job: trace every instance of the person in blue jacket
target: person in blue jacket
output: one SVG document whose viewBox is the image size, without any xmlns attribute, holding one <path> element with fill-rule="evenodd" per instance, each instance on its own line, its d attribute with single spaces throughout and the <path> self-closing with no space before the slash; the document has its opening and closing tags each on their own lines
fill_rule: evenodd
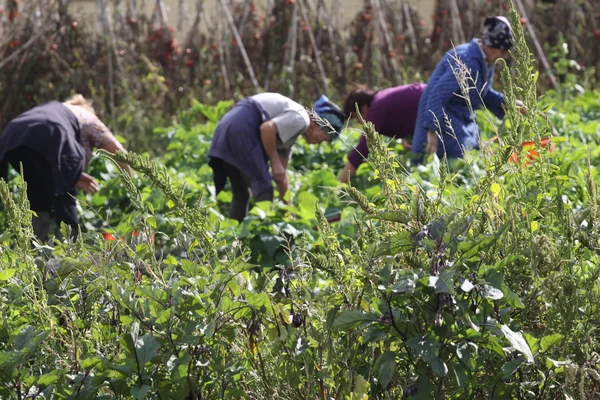
<svg viewBox="0 0 600 400">
<path fill-rule="evenodd" d="M 340 134 L 346 117 L 340 108 L 328 100 L 326 96 L 322 96 L 312 105 L 315 114 L 311 115 L 305 108 L 296 102 L 278 93 L 261 93 L 241 100 L 221 119 L 215 131 L 209 152 L 209 164 L 213 170 L 213 177 L 217 194 L 223 190 L 228 178 L 231 184 L 233 197 L 229 209 L 230 218 L 242 221 L 248 212 L 250 196 L 254 197 L 255 201 L 273 201 L 273 182 L 274 180 L 282 200 L 288 189 L 287 169 L 293 145 L 301 134 L 309 144 L 319 144 L 325 141 L 331 141 Z M 271 169 L 269 173 L 269 162 Z"/>
<path fill-rule="evenodd" d="M 433 72 L 420 99 L 416 125 L 413 137 L 412 149 L 416 161 L 421 161 L 426 153 L 436 153 L 441 159 L 444 154 L 449 158 L 461 158 L 467 149 L 479 149 L 479 129 L 474 115 L 475 110 L 486 107 L 500 119 L 504 119 L 504 96 L 492 88 L 496 60 L 501 58 L 508 59 L 513 40 L 512 29 L 508 20 L 501 16 L 486 17 L 481 39 L 477 38 L 446 53 Z M 446 123 L 450 121 L 451 129 Z M 522 102 L 517 105 L 523 107 Z M 466 93 L 468 90 L 468 102 Z"/>
</svg>

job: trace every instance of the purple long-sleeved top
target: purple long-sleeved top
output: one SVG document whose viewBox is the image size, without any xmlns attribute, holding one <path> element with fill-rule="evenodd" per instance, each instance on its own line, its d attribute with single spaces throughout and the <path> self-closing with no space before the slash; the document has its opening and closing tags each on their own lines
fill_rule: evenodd
<svg viewBox="0 0 600 400">
<path fill-rule="evenodd" d="M 365 120 L 373 123 L 377 132 L 385 136 L 395 138 L 411 138 L 415 128 L 419 102 L 426 85 L 421 83 L 416 83 L 385 89 L 377 92 L 368 110 Z M 348 157 L 348 161 L 356 168 L 368 158 L 369 152 L 365 136 L 362 135 L 356 148 L 349 153 Z"/>
</svg>

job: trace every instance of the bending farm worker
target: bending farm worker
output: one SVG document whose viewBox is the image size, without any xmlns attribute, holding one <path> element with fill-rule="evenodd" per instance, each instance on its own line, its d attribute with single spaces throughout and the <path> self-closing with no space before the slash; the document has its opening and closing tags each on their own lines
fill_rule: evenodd
<svg viewBox="0 0 600 400">
<path fill-rule="evenodd" d="M 125 149 L 96 115 L 89 101 L 80 95 L 76 95 L 63 103 L 54 101 L 42 104 L 18 116 L 7 125 L 0 137 L 0 177 L 7 181 L 9 163 L 16 170 L 21 172 L 20 165 L 27 185 L 27 193 L 31 208 L 37 215 L 32 220 L 34 232 L 37 238 L 43 241 L 47 241 L 50 225 L 50 215 L 52 210 L 57 224 L 64 223 L 71 226 L 73 238 L 77 236 L 79 223 L 76 206 L 76 199 L 78 187 L 86 193 L 96 193 L 99 188 L 97 181 L 91 176 L 83 172 L 90 163 L 93 148 L 101 148 L 112 153 Z M 130 173 L 129 165 L 121 165 L 126 171 Z"/>
<path fill-rule="evenodd" d="M 217 194 L 224 189 L 227 179 L 231 182 L 233 197 L 229 210 L 230 218 L 242 221 L 248 212 L 250 196 L 254 197 L 255 201 L 273 201 L 273 179 L 275 182 L 280 196 L 282 200 L 288 189 L 287 169 L 291 154 L 292 147 L 301 134 L 309 144 L 319 144 L 325 141 L 330 141 L 340 135 L 344 122 L 344 113 L 323 95 L 313 106 L 316 115 L 311 115 L 303 106 L 278 93 L 261 93 L 241 100 L 223 117 L 216 128 L 209 153 L 209 164 L 212 168 L 215 187 Z M 269 170 L 269 162 L 271 167 L 271 174 Z"/>
<path fill-rule="evenodd" d="M 397 139 L 402 139 L 402 144 L 406 150 L 410 150 L 411 146 L 410 141 L 414 132 L 419 102 L 426 85 L 421 83 L 417 83 L 385 89 L 380 91 L 375 91 L 363 86 L 359 86 L 349 93 L 344 102 L 344 112 L 347 118 L 356 117 L 356 107 L 358 106 L 361 116 L 367 121 L 373 123 L 376 131 L 385 136 Z M 360 139 L 357 147 L 348 154 L 348 161 L 338 178 L 340 182 L 347 183 L 349 178 L 355 175 L 357 169 L 368 157 L 369 151 L 364 133 Z"/>
<path fill-rule="evenodd" d="M 508 59 L 509 55 L 508 51 L 512 46 L 512 29 L 508 20 L 500 15 L 486 18 L 481 39 L 475 38 L 471 42 L 461 45 L 446 53 L 433 72 L 420 101 L 417 122 L 413 138 L 412 151 L 419 162 L 426 153 L 436 153 L 441 159 L 444 154 L 449 158 L 461 158 L 467 149 L 479 149 L 479 129 L 475 116 L 475 110 L 486 107 L 500 119 L 504 119 L 504 95 L 492 89 L 496 61 L 501 58 Z"/>
</svg>

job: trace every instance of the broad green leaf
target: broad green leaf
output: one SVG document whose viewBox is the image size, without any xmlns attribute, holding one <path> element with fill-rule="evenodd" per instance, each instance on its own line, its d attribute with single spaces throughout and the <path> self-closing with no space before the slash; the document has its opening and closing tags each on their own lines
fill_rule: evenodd
<svg viewBox="0 0 600 400">
<path fill-rule="evenodd" d="M 279 235 L 278 236 L 266 234 L 261 234 L 260 239 L 269 257 L 273 257 L 275 253 L 285 242 L 284 238 Z"/>
<path fill-rule="evenodd" d="M 453 363 L 451 368 L 459 388 L 464 389 L 467 383 L 468 378 L 465 369 L 463 365 L 457 363 Z"/>
<path fill-rule="evenodd" d="M 477 344 L 469 341 L 463 341 L 458 344 L 457 348 L 456 353 L 459 358 L 470 371 L 475 371 L 477 367 L 477 363 L 476 360 L 478 348 Z"/>
<path fill-rule="evenodd" d="M 437 357 L 439 346 L 438 340 L 433 338 L 427 337 L 413 337 L 406 340 L 406 345 L 410 348 L 415 351 L 416 354 L 426 362 L 430 362 Z"/>
<path fill-rule="evenodd" d="M 483 286 L 482 295 L 483 297 L 488 299 L 497 300 L 502 299 L 503 295 L 502 291 L 491 286 L 487 284 Z"/>
<path fill-rule="evenodd" d="M 531 224 L 531 231 L 532 233 L 536 232 L 539 228 L 539 222 L 537 221 L 532 221 Z"/>
<path fill-rule="evenodd" d="M 379 366 L 378 378 L 379 382 L 384 389 L 388 386 L 395 371 L 396 366 L 395 355 L 393 352 L 387 351 L 381 355 L 378 360 Z"/>
<path fill-rule="evenodd" d="M 157 353 L 160 348 L 160 344 L 151 334 L 146 334 L 145 336 L 139 337 L 135 343 L 136 352 L 139 362 L 140 367 L 143 368 Z"/>
<path fill-rule="evenodd" d="M 416 287 L 416 283 L 419 277 L 413 272 L 406 272 L 401 275 L 396 283 L 391 290 L 395 293 L 400 293 L 413 292 Z"/>
<path fill-rule="evenodd" d="M 436 357 L 431 360 L 430 364 L 432 368 L 434 375 L 438 377 L 444 377 L 446 376 L 448 372 L 448 368 L 446 364 L 443 360 L 438 357 Z"/>
<path fill-rule="evenodd" d="M 507 378 L 511 376 L 524 362 L 524 357 L 520 356 L 516 359 L 508 362 L 506 362 L 502 368 L 502 375 Z"/>
<path fill-rule="evenodd" d="M 83 360 L 80 362 L 81 368 L 82 368 L 87 371 L 90 370 L 102 362 L 100 358 L 96 357 L 91 357 L 93 358 L 88 358 Z"/>
<path fill-rule="evenodd" d="M 269 298 L 267 294 L 263 292 L 264 293 L 252 293 L 250 292 L 246 294 L 246 299 L 249 305 L 254 307 L 258 309 L 265 308 L 269 309 L 269 307 L 271 303 Z"/>
<path fill-rule="evenodd" d="M 509 341 L 514 349 L 522 353 L 526 358 L 527 362 L 534 362 L 534 358 L 530 348 L 523 336 L 521 332 L 515 332 L 510 329 L 507 325 L 501 325 L 500 329 L 505 336 Z"/>
<path fill-rule="evenodd" d="M 333 328 L 340 329 L 351 329 L 360 325 L 360 323 L 377 321 L 379 315 L 375 313 L 364 313 L 358 310 L 345 310 L 336 318 L 333 324 Z"/>
<path fill-rule="evenodd" d="M 412 392 L 408 393 L 408 398 L 414 400 L 430 400 L 434 398 L 433 393 L 434 388 L 432 383 L 429 377 L 425 373 L 420 373 L 416 383 L 417 384 L 410 388 Z"/>
<path fill-rule="evenodd" d="M 55 383 L 59 380 L 59 376 L 54 373 L 49 373 L 51 374 L 45 374 L 40 377 L 37 384 L 42 387 L 46 387 L 51 385 Z"/>
<path fill-rule="evenodd" d="M 540 347 L 540 340 L 531 335 L 524 331 L 523 335 L 532 352 L 534 355 L 539 351 Z"/>
<path fill-rule="evenodd" d="M 143 385 L 140 387 L 132 387 L 131 389 L 131 393 L 134 397 L 136 399 L 142 399 L 146 398 L 147 395 L 151 388 L 149 385 Z"/>
<path fill-rule="evenodd" d="M 545 352 L 546 351 L 553 345 L 557 343 L 563 339 L 565 337 L 561 334 L 556 333 L 558 334 L 554 334 L 546 336 L 545 336 L 541 339 L 540 344 L 541 350 Z"/>
<path fill-rule="evenodd" d="M 501 189 L 501 186 L 497 183 L 492 183 L 491 187 L 490 185 L 490 190 L 492 193 L 494 197 L 498 197 L 500 193 Z"/>
<path fill-rule="evenodd" d="M 5 281 L 10 279 L 15 275 L 16 271 L 16 269 L 8 268 L 10 269 L 5 269 L 1 271 L 0 272 L 0 281 Z"/>
</svg>

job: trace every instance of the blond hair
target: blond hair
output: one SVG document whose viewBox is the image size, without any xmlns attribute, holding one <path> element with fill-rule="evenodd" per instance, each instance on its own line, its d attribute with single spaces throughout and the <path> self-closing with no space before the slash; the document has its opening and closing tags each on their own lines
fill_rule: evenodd
<svg viewBox="0 0 600 400">
<path fill-rule="evenodd" d="M 93 104 L 92 100 L 90 100 L 86 99 L 83 95 L 79 94 L 75 94 L 65 101 L 65 103 L 74 106 L 78 106 L 82 107 L 91 112 L 94 114 L 96 114 L 94 109 L 92 105 Z"/>
</svg>

